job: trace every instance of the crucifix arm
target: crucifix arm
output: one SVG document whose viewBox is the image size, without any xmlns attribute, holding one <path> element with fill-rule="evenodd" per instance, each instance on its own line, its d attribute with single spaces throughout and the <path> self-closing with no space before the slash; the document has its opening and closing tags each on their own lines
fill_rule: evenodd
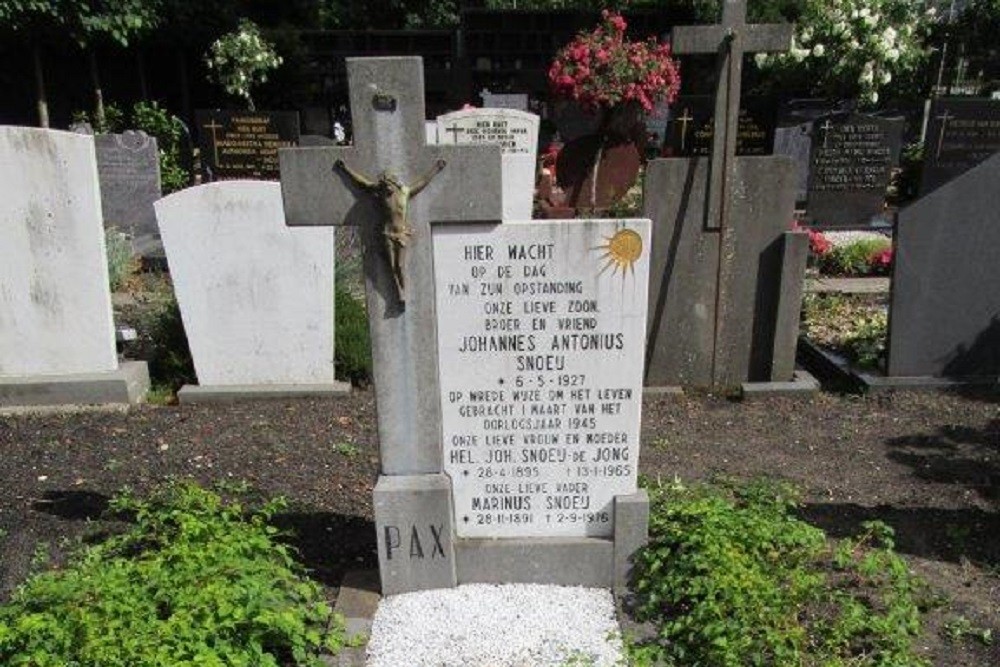
<svg viewBox="0 0 1000 667">
<path fill-rule="evenodd" d="M 334 165 L 334 170 L 339 170 L 346 174 L 359 186 L 368 189 L 372 189 L 376 187 L 376 182 L 353 170 L 347 166 L 343 159 L 338 159 Z"/>
<path fill-rule="evenodd" d="M 420 179 L 410 187 L 410 193 L 412 197 L 417 194 L 428 185 L 435 175 L 441 171 L 446 165 L 446 161 L 439 158 L 428 172 Z"/>
</svg>

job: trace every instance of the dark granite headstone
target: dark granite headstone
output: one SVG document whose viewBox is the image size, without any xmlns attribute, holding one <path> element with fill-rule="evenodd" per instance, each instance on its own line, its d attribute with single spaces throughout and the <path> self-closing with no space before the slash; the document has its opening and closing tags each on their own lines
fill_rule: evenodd
<svg viewBox="0 0 1000 667">
<path fill-rule="evenodd" d="M 778 113 L 777 127 L 775 129 L 773 155 L 787 155 L 793 159 L 795 166 L 797 185 L 796 201 L 802 203 L 806 201 L 807 195 L 812 139 L 813 121 L 837 111 L 828 100 L 816 99 L 793 99 L 783 104 Z"/>
<path fill-rule="evenodd" d="M 667 157 L 684 157 L 707 156 L 711 154 L 714 131 L 714 99 L 707 96 L 680 96 L 673 105 L 673 112 L 667 127 L 663 153 Z M 768 155 L 772 153 L 776 118 L 776 106 L 770 98 L 760 97 L 744 97 L 741 102 L 737 136 L 736 154 L 741 156 L 756 155 Z"/>
<path fill-rule="evenodd" d="M 903 119 L 888 119 L 858 114 L 830 116 L 814 121 L 807 205 L 808 218 L 814 226 L 826 228 L 867 226 L 873 218 L 882 212 L 892 167 L 892 155 L 899 152 L 904 124 Z"/>
<path fill-rule="evenodd" d="M 646 386 L 734 387 L 745 381 L 790 381 L 801 296 L 800 291 L 806 265 L 801 242 L 788 233 L 794 210 L 794 164 L 785 156 L 738 157 L 736 164 L 735 196 L 730 205 L 732 219 L 738 221 L 724 237 L 715 230 L 704 229 L 708 158 L 650 160 L 647 166 L 644 188 L 644 215 L 653 220 L 654 230 L 650 272 Z M 718 299 L 720 315 L 717 320 L 713 315 Z"/>
<path fill-rule="evenodd" d="M 133 239 L 158 238 L 158 230 L 153 205 L 161 196 L 161 185 L 159 155 L 156 139 L 141 132 L 127 131 L 121 134 L 105 134 L 95 136 L 95 148 L 101 194 L 102 209 L 105 226 L 119 229 L 131 235 Z"/>
<path fill-rule="evenodd" d="M 279 180 L 278 148 L 298 146 L 300 131 L 298 111 L 259 111 L 199 110 L 196 114 L 201 152 L 202 169 L 205 180 L 248 179 Z"/>
<path fill-rule="evenodd" d="M 1000 246 L 1000 155 L 995 155 L 906 208 L 900 213 L 895 238 L 895 263 L 892 281 L 888 359 L 888 375 L 893 376 L 931 376 L 964 378 L 1000 375 L 1000 265 L 997 261 L 997 250 Z"/>
<path fill-rule="evenodd" d="M 951 98 L 936 99 L 932 105 L 928 124 L 925 145 L 925 158 L 921 186 L 921 194 L 926 194 L 960 175 L 1000 151 L 1000 100 Z"/>
</svg>

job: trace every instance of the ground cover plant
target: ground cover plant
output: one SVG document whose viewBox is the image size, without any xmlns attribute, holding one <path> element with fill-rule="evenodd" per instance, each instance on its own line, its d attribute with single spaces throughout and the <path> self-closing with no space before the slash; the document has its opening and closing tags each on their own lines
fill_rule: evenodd
<svg viewBox="0 0 1000 667">
<path fill-rule="evenodd" d="M 823 294 L 808 294 L 803 298 L 802 326 L 805 336 L 817 345 L 844 356 L 850 362 L 862 368 L 877 369 L 884 360 L 888 328 L 888 314 L 882 298 L 873 298 L 869 295 Z"/>
<path fill-rule="evenodd" d="M 266 666 L 321 665 L 320 651 L 335 652 L 345 644 L 343 626 L 324 599 L 319 585 L 305 577 L 290 548 L 275 541 L 276 529 L 268 523 L 284 502 L 274 499 L 249 514 L 238 502 L 224 500 L 216 493 L 190 483 L 170 483 L 143 500 L 124 493 L 111 500 L 112 510 L 135 518 L 127 530 L 99 544 L 84 547 L 65 567 L 37 573 L 20 586 L 7 604 L 0 606 L 0 663 L 10 666 L 99 665 L 103 667 L 146 667 L 174 665 Z"/>
<path fill-rule="evenodd" d="M 637 559 L 634 576 L 635 612 L 639 619 L 654 624 L 659 638 L 631 646 L 633 661 L 639 665 L 699 665 L 715 667 L 744 667 L 750 665 L 899 666 L 915 667 L 928 664 L 913 651 L 913 642 L 920 629 L 920 603 L 923 586 L 894 551 L 893 530 L 881 521 L 865 522 L 860 536 L 830 542 L 823 531 L 795 517 L 796 493 L 790 486 L 763 480 L 739 484 L 724 482 L 687 487 L 678 482 L 648 484 L 651 500 L 650 543 Z"/>
</svg>

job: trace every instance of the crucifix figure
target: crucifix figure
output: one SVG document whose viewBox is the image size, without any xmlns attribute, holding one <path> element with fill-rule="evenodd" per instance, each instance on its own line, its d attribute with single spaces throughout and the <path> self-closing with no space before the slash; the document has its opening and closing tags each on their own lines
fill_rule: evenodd
<svg viewBox="0 0 1000 667">
<path fill-rule="evenodd" d="M 943 142 L 949 120 L 955 118 L 955 116 L 951 114 L 949 110 L 945 110 L 945 112 L 936 118 L 941 121 L 941 125 L 937 143 L 935 159 L 940 159 L 940 155 L 943 147 Z"/>
<path fill-rule="evenodd" d="M 405 276 L 404 269 L 407 240 L 413 233 L 407 221 L 407 217 L 410 199 L 418 194 L 428 185 L 432 178 L 446 166 L 445 160 L 439 158 L 429 172 L 413 184 L 408 186 L 389 172 L 382 172 L 377 179 L 371 179 L 349 168 L 342 159 L 338 159 L 333 167 L 348 175 L 358 186 L 371 192 L 376 198 L 382 210 L 385 245 L 400 301 L 405 301 Z"/>
<path fill-rule="evenodd" d="M 280 149 L 281 188 L 288 226 L 329 225 L 355 226 L 362 240 L 366 298 L 371 336 L 382 475 L 436 474 L 442 470 L 442 457 L 431 223 L 466 222 L 499 222 L 502 218 L 501 179 L 501 151 L 498 146 L 426 145 L 423 63 L 419 57 L 391 58 L 347 58 L 353 133 L 353 146 Z"/>
<path fill-rule="evenodd" d="M 671 35 L 672 50 L 675 55 L 718 53 L 713 137 L 709 181 L 709 199 L 706 228 L 724 230 L 727 222 L 727 200 L 731 192 L 737 139 L 743 55 L 752 52 L 775 52 L 788 50 L 791 46 L 792 28 L 791 24 L 746 24 L 746 0 L 723 0 L 722 24 L 702 26 L 687 26 L 674 28 Z"/>
</svg>

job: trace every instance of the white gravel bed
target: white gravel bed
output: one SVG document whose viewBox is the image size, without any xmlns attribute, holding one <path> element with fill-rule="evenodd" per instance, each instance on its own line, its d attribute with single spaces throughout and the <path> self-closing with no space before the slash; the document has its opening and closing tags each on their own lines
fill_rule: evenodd
<svg viewBox="0 0 1000 667">
<path fill-rule="evenodd" d="M 889 238 L 887 235 L 877 232 L 857 230 L 849 230 L 845 231 L 823 231 L 824 237 L 837 247 L 845 246 L 863 239 L 869 239 L 886 240 Z"/>
<path fill-rule="evenodd" d="M 397 595 L 381 600 L 375 616 L 367 651 L 367 667 L 531 667 L 575 664 L 608 667 L 625 664 L 619 628 L 610 591 L 602 589 L 521 584 L 511 585 L 470 584 L 453 588 Z"/>
</svg>

